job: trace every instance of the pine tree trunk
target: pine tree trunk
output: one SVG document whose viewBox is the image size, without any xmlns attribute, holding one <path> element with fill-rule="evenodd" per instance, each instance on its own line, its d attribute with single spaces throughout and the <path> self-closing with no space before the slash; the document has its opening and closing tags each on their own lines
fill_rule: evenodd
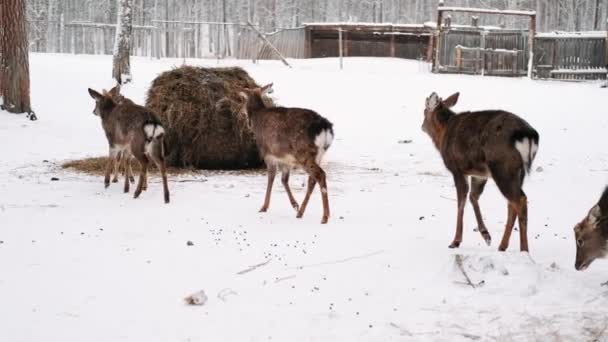
<svg viewBox="0 0 608 342">
<path fill-rule="evenodd" d="M 113 55 L 113 66 L 112 77 L 120 84 L 131 82 L 130 57 L 131 38 L 132 26 L 132 0 L 118 0 L 118 20 L 116 30 L 116 34 Z"/>
<path fill-rule="evenodd" d="M 3 99 L 2 104 L 2 108 L 13 113 L 28 113 L 29 118 L 35 121 L 36 117 L 31 109 L 30 98 L 29 61 L 26 10 L 26 2 L 22 0 L 2 0 L 0 3 L 0 22 L 2 27 L 0 31 L 0 95 Z"/>
</svg>

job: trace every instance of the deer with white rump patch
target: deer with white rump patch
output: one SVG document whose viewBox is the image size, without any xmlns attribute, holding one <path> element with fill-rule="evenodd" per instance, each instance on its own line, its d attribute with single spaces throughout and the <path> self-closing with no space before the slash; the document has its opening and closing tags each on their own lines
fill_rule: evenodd
<svg viewBox="0 0 608 342">
<path fill-rule="evenodd" d="M 322 224 L 326 224 L 330 215 L 327 190 L 326 174 L 320 165 L 323 156 L 331 145 L 334 137 L 333 124 L 329 121 L 312 110 L 296 108 L 268 107 L 264 104 L 263 95 L 271 89 L 272 83 L 261 88 L 245 89 L 241 94 L 244 100 L 243 112 L 247 115 L 261 155 L 267 166 L 268 178 L 265 200 L 260 212 L 264 212 L 268 210 L 273 183 L 278 169 L 282 172 L 281 180 L 292 206 L 297 212 L 297 218 L 302 218 L 315 185 L 319 183 L 322 199 L 323 209 Z M 301 168 L 309 175 L 306 195 L 300 207 L 294 198 L 289 186 L 290 171 L 297 167 Z"/>
<path fill-rule="evenodd" d="M 608 256 L 608 188 L 606 188 L 597 204 L 592 208 L 584 219 L 575 226 L 574 230 L 576 242 L 576 254 L 575 269 L 581 271 L 585 270 L 596 258 L 604 258 Z"/>
<path fill-rule="evenodd" d="M 483 220 L 478 202 L 488 178 L 492 178 L 508 201 L 508 214 L 505 230 L 498 250 L 505 251 L 508 247 L 510 238 L 516 218 L 519 218 L 520 250 L 528 252 L 527 227 L 527 198 L 522 188 L 525 176 L 530 170 L 538 149 L 539 135 L 526 121 L 511 113 L 498 110 L 456 113 L 450 109 L 458 102 L 459 92 L 443 101 L 436 93 L 432 93 L 426 100 L 422 129 L 430 136 L 435 146 L 439 150 L 446 168 L 452 173 L 457 192 L 457 221 L 455 237 L 449 247 L 457 249 L 462 241 L 463 229 L 463 216 L 469 185 L 466 177 L 470 177 L 470 201 L 473 207 L 479 231 L 487 244 L 491 245 L 491 237 Z"/>
<path fill-rule="evenodd" d="M 125 156 L 132 156 L 140 162 L 141 170 L 138 184 L 133 198 L 138 198 L 142 191 L 147 189 L 147 172 L 149 161 L 154 162 L 160 171 L 162 177 L 165 203 L 169 203 L 170 199 L 167 181 L 164 147 L 164 129 L 157 115 L 144 107 L 134 104 L 131 100 L 118 103 L 107 93 L 101 94 L 92 89 L 88 89 L 89 94 L 95 100 L 96 105 L 93 113 L 101 118 L 103 128 L 108 139 L 110 158 L 106 168 L 104 182 L 107 188 L 110 183 L 110 177 L 115 162 L 119 153 Z M 129 193 L 129 177 L 125 177 L 124 191 Z"/>
</svg>

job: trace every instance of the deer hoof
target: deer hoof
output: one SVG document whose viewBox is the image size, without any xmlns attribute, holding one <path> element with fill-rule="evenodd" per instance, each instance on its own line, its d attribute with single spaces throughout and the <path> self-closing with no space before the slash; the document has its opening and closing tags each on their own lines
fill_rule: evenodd
<svg viewBox="0 0 608 342">
<path fill-rule="evenodd" d="M 130 178 L 129 176 L 129 179 L 131 183 L 135 183 L 135 179 L 132 175 Z"/>
<path fill-rule="evenodd" d="M 268 208 L 269 207 L 262 207 L 259 211 L 260 213 L 264 213 L 267 212 Z"/>
<path fill-rule="evenodd" d="M 134 195 L 134 199 L 137 199 L 141 193 L 141 190 L 139 190 L 135 192 Z"/>
<path fill-rule="evenodd" d="M 491 245 L 491 238 L 490 234 L 486 231 L 481 233 L 483 234 L 482 235 L 484 240 L 488 247 L 489 246 Z"/>
<path fill-rule="evenodd" d="M 324 216 L 321 221 L 321 224 L 327 224 L 328 220 L 328 217 Z"/>
<path fill-rule="evenodd" d="M 297 212 L 299 212 L 299 204 L 295 202 L 294 203 L 293 201 L 292 206 L 296 211 Z"/>
<path fill-rule="evenodd" d="M 459 248 L 461 242 L 459 241 L 453 241 L 449 246 L 450 249 Z"/>
<path fill-rule="evenodd" d="M 117 177 L 116 179 L 115 177 L 113 180 L 112 178 L 112 183 L 117 183 L 118 181 Z"/>
<path fill-rule="evenodd" d="M 501 252 L 505 252 L 507 250 L 508 246 L 501 246 L 503 245 L 499 246 L 498 251 Z"/>
</svg>

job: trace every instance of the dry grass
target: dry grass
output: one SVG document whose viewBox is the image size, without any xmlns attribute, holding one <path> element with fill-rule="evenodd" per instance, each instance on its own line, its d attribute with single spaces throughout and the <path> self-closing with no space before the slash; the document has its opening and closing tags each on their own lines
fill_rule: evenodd
<svg viewBox="0 0 608 342">
<path fill-rule="evenodd" d="M 68 169 L 94 175 L 104 175 L 109 158 L 107 157 L 92 157 L 83 159 L 67 161 L 61 165 L 63 169 Z M 168 173 L 173 174 L 187 174 L 196 173 L 196 170 L 188 168 L 184 168 L 168 167 Z M 134 160 L 132 162 L 132 167 L 134 175 L 138 175 L 141 169 L 140 164 Z M 154 174 L 159 172 L 156 167 L 152 162 L 149 168 L 149 172 Z"/>
<path fill-rule="evenodd" d="M 91 175 L 104 175 L 109 158 L 107 157 L 92 157 L 78 160 L 70 160 L 60 165 L 64 169 L 85 173 Z M 168 166 L 167 172 L 172 175 L 198 175 L 202 174 L 206 176 L 213 175 L 261 175 L 265 174 L 266 170 L 265 168 L 254 168 L 241 170 L 227 171 L 222 171 L 216 170 L 212 171 L 206 170 L 198 170 L 191 168 L 181 168 Z M 138 175 L 141 169 L 139 163 L 133 159 L 132 166 L 134 176 Z M 159 174 L 156 166 L 151 163 L 149 169 L 149 173 L 154 174 Z"/>
</svg>

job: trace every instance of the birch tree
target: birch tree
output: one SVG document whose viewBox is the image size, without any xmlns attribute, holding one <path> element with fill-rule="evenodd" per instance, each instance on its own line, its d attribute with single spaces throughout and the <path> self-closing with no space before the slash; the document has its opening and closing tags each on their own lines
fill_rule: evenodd
<svg viewBox="0 0 608 342">
<path fill-rule="evenodd" d="M 29 61 L 26 8 L 26 1 L 18 0 L 1 0 L 0 6 L 0 104 L 4 110 L 13 113 L 28 113 L 28 117 L 32 120 L 36 120 L 36 117 L 31 108 L 30 97 Z"/>
<path fill-rule="evenodd" d="M 131 43 L 132 21 L 132 0 L 118 0 L 118 16 L 113 55 L 113 66 L 112 77 L 120 84 L 124 84 L 130 82 L 132 79 L 130 67 L 130 51 Z"/>
</svg>

